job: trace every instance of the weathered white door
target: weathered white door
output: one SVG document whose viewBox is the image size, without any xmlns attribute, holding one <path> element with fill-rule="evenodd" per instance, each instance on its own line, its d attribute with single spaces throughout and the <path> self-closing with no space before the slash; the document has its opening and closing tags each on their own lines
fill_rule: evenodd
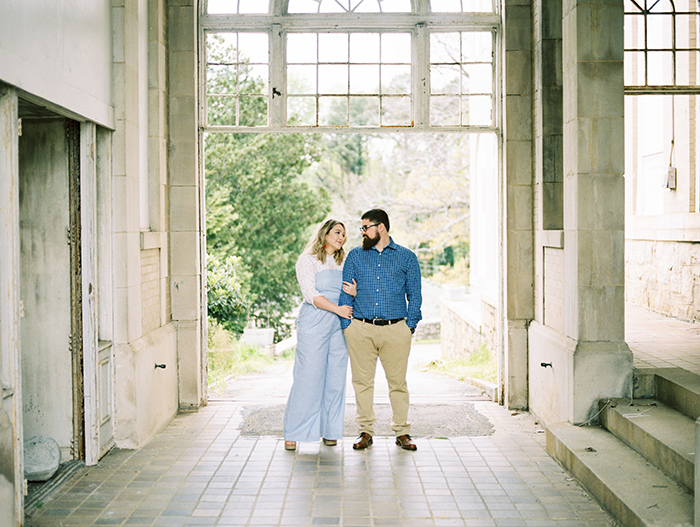
<svg viewBox="0 0 700 527">
<path fill-rule="evenodd" d="M 81 237 L 83 313 L 85 432 L 85 463 L 92 466 L 114 445 L 113 422 L 113 349 L 111 341 L 111 289 L 107 286 L 111 281 L 111 246 L 110 242 L 111 202 L 109 168 L 109 146 L 102 143 L 109 138 L 99 134 L 94 123 L 81 123 Z M 107 299 L 100 298 L 103 293 Z M 106 310 L 106 316 L 100 316 Z"/>
</svg>

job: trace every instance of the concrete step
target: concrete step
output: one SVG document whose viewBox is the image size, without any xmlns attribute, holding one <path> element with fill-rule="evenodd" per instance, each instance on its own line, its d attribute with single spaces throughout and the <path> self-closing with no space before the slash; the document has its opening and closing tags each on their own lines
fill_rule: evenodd
<svg viewBox="0 0 700 527">
<path fill-rule="evenodd" d="M 679 368 L 661 368 L 657 369 L 634 369 L 634 399 L 647 398 L 655 399 L 695 420 L 700 416 L 700 376 Z"/>
<path fill-rule="evenodd" d="M 600 402 L 601 407 L 600 422 L 603 427 L 636 451 L 668 476 L 691 491 L 694 491 L 694 481 L 695 421 L 658 401 L 647 399 L 638 400 L 622 399 L 612 399 Z"/>
<path fill-rule="evenodd" d="M 562 464 L 613 516 L 624 527 L 669 527 L 693 525 L 694 505 L 693 494 L 670 478 L 610 432 L 598 426 L 579 427 L 566 423 L 557 423 L 546 428 L 546 444 L 548 453 Z"/>
</svg>

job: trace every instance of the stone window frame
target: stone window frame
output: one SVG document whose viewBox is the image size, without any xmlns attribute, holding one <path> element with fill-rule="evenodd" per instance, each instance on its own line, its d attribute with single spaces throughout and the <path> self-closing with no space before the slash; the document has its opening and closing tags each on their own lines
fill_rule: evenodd
<svg viewBox="0 0 700 527">
<path fill-rule="evenodd" d="M 494 13 L 478 12 L 431 13 L 428 0 L 411 0 L 412 9 L 411 13 L 286 14 L 287 0 L 271 0 L 268 14 L 207 14 L 206 2 L 201 3 L 199 17 L 200 74 L 199 87 L 200 99 L 199 127 L 202 132 L 328 132 L 348 131 L 365 133 L 388 132 L 499 132 L 501 128 L 500 102 L 501 98 L 501 34 L 501 17 L 494 5 Z M 411 121 L 405 125 L 354 126 L 349 123 L 344 126 L 315 125 L 311 126 L 295 126 L 287 123 L 286 64 L 286 35 L 290 33 L 329 33 L 376 33 L 401 32 L 410 33 L 412 43 L 411 58 Z M 490 124 L 475 125 L 461 122 L 457 125 L 431 125 L 430 118 L 431 97 L 429 80 L 430 64 L 430 35 L 439 32 L 467 32 L 471 31 L 490 32 L 492 41 L 492 114 Z M 207 122 L 207 66 L 206 41 L 208 33 L 266 33 L 269 40 L 269 77 L 267 98 L 269 117 L 267 125 L 243 126 L 239 124 L 211 126 Z"/>
</svg>

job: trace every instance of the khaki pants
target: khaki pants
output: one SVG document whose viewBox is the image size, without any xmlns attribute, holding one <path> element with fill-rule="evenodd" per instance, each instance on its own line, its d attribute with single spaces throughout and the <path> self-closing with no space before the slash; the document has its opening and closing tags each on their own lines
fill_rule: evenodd
<svg viewBox="0 0 700 527">
<path fill-rule="evenodd" d="M 357 413 L 356 419 L 360 433 L 365 432 L 374 436 L 373 426 L 376 420 L 373 404 L 374 386 L 377 358 L 379 358 L 385 371 L 393 414 L 392 421 L 392 429 L 397 437 L 409 433 L 410 425 L 407 421 L 409 402 L 409 396 L 406 380 L 407 367 L 412 337 L 410 330 L 404 321 L 385 326 L 378 326 L 354 319 L 344 332 L 351 364 L 352 382 L 356 397 Z"/>
</svg>

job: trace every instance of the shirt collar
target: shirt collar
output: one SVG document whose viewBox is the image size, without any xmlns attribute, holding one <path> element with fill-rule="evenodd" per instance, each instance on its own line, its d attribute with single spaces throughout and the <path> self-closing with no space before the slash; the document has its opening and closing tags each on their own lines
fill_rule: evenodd
<svg viewBox="0 0 700 527">
<path fill-rule="evenodd" d="M 390 237 L 390 242 L 383 250 L 387 249 L 389 248 L 393 250 L 397 250 L 398 246 L 393 240 L 394 239 Z M 377 246 L 374 246 L 370 249 L 379 252 L 376 247 Z"/>
</svg>

